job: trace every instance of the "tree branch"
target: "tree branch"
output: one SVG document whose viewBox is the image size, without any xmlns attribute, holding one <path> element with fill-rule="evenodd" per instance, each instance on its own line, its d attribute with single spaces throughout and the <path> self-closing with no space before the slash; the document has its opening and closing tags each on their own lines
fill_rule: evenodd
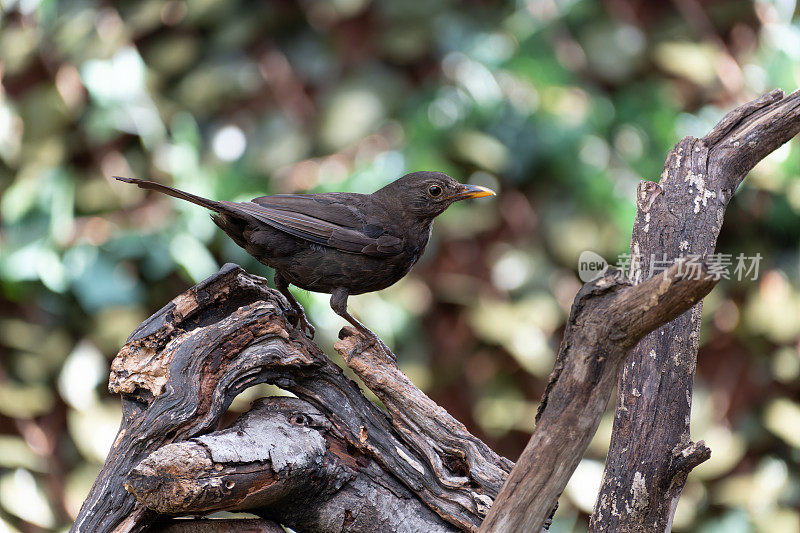
<svg viewBox="0 0 800 533">
<path fill-rule="evenodd" d="M 347 453 L 339 456 L 343 464 L 359 464 L 359 456 L 367 457 L 442 519 L 438 530 L 453 529 L 448 523 L 465 530 L 476 530 L 511 465 L 473 437 L 461 452 L 451 436 L 441 436 L 441 450 L 469 460 L 469 483 L 460 483 L 461 471 L 451 471 L 447 461 L 431 466 L 435 459 L 417 450 L 419 441 L 395 429 L 385 413 L 366 398 L 351 380 L 300 332 L 291 327 L 283 316 L 290 307 L 280 294 L 266 286 L 266 280 L 248 274 L 235 265 L 226 265 L 219 273 L 181 295 L 137 328 L 112 364 L 111 391 L 122 393 L 123 421 L 108 458 L 73 527 L 74 531 L 137 531 L 159 519 L 151 508 L 177 515 L 190 509 L 185 504 L 199 504 L 204 511 L 242 507 L 238 492 L 225 495 L 195 494 L 189 486 L 175 502 L 176 491 L 156 494 L 143 480 L 153 479 L 152 470 L 163 458 L 162 446 L 194 439 L 214 430 L 234 396 L 255 383 L 268 382 L 290 391 L 324 414 L 331 427 L 328 437 L 337 436 Z M 324 486 L 343 486 L 343 480 L 332 475 L 330 471 L 316 470 L 326 476 Z M 123 488 L 126 483 L 147 502 L 141 505 Z M 356 516 L 364 503 L 356 508 L 340 508 L 342 514 Z M 385 484 L 399 501 L 410 496 Z M 275 483 L 267 470 L 260 473 L 263 484 Z M 383 483 L 373 475 L 373 491 L 386 495 L 386 490 L 374 485 Z M 189 443 L 183 452 L 199 451 Z M 293 526 L 292 517 L 283 517 L 287 526 Z M 309 458 L 296 458 L 298 466 Z M 139 464 L 150 455 L 150 463 Z M 142 467 L 128 478 L 138 464 Z M 167 461 L 170 470 L 177 465 Z"/>
<path fill-rule="evenodd" d="M 409 531 L 451 532 L 457 529 L 444 521 L 395 478 L 380 468 L 374 460 L 352 449 L 323 413 L 307 402 L 296 398 L 273 397 L 259 400 L 228 429 L 161 447 L 142 461 L 128 477 L 125 488 L 148 508 L 166 515 L 199 515 L 220 509 L 243 510 L 271 518 L 301 531 L 393 532 L 405 528 Z"/>
<path fill-rule="evenodd" d="M 590 525 L 593 531 L 635 532 L 669 531 L 675 509 L 689 471 L 710 456 L 710 450 L 701 442 L 691 443 L 689 429 L 693 373 L 695 369 L 702 307 L 698 304 L 678 318 L 647 335 L 634 349 L 621 374 L 612 438 L 602 485 Z M 800 91 L 787 96 L 777 89 L 732 111 L 703 139 L 685 138 L 669 154 L 659 183 L 641 182 L 637 197 L 638 209 L 631 241 L 631 254 L 639 259 L 632 263 L 632 277 L 637 282 L 648 278 L 654 261 L 691 254 L 704 259 L 713 253 L 728 202 L 748 172 L 762 159 L 800 132 Z"/>
<path fill-rule="evenodd" d="M 414 385 L 380 349 L 373 344 L 366 344 L 356 330 L 348 327 L 341 332 L 342 339 L 334 347 L 364 383 L 383 403 L 390 415 L 391 422 L 395 429 L 404 436 L 418 455 L 423 457 L 445 487 L 462 495 L 462 505 L 475 511 L 481 517 L 485 516 L 513 466 L 512 462 L 498 455 L 479 439 L 467 431 L 466 427 L 434 402 Z M 487 488 L 483 494 L 474 490 L 475 486 Z"/>
<path fill-rule="evenodd" d="M 395 531 L 408 527 L 415 531 L 477 530 L 513 465 L 496 454 L 414 386 L 394 365 L 393 358 L 350 330 L 336 346 L 356 372 L 386 405 L 389 416 L 370 402 L 350 379 L 301 333 L 288 325 L 284 315 L 289 305 L 259 277 L 249 275 L 234 265 L 226 265 L 219 273 L 178 297 L 135 330 L 112 364 L 111 390 L 122 394 L 123 422 L 108 458 L 75 523 L 73 531 L 139 531 L 170 516 L 203 514 L 218 510 L 245 510 L 302 530 L 337 531 Z M 592 288 L 613 294 L 618 306 L 635 310 L 639 318 L 625 321 L 621 315 L 614 338 L 632 347 L 628 337 L 653 326 L 648 309 L 669 309 L 678 304 L 673 289 L 683 284 L 670 282 L 628 288 L 626 281 L 611 277 L 592 284 Z M 300 399 L 275 398 L 263 400 L 229 429 L 213 431 L 233 398 L 246 387 L 267 381 L 295 393 Z"/>
<path fill-rule="evenodd" d="M 716 285 L 716 280 L 708 276 L 704 265 L 697 277 L 686 270 L 684 262 L 679 262 L 649 281 L 635 286 L 617 270 L 583 286 L 576 297 L 550 380 L 536 418 L 536 426 L 533 434 L 480 530 L 490 532 L 539 531 L 550 514 L 596 430 L 612 392 L 619 370 L 627 355 L 640 338 L 655 327 L 674 318 L 705 296 Z"/>
</svg>

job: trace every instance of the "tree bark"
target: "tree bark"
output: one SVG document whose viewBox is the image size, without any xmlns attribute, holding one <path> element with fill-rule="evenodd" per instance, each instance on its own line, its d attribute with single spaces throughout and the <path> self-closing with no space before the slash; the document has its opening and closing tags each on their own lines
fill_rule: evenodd
<svg viewBox="0 0 800 533">
<path fill-rule="evenodd" d="M 596 430 L 614 387 L 619 369 L 636 342 L 655 327 L 676 317 L 705 296 L 716 285 L 716 280 L 707 276 L 704 264 L 697 276 L 687 273 L 682 263 L 677 263 L 657 277 L 635 286 L 617 270 L 599 280 L 585 284 L 575 299 L 552 375 L 536 417 L 536 426 L 533 434 L 480 530 L 487 532 L 504 532 L 539 531 L 549 516 Z"/>
<path fill-rule="evenodd" d="M 296 398 L 275 397 L 258 400 L 252 408 L 227 429 L 161 447 L 142 461 L 127 478 L 125 488 L 148 508 L 165 515 L 202 515 L 222 508 L 233 511 L 242 510 L 270 517 L 299 531 L 404 532 L 451 532 L 459 530 L 443 520 L 394 477 L 382 469 L 372 458 L 348 449 L 348 443 L 323 413 L 307 402 Z"/>
<path fill-rule="evenodd" d="M 636 347 L 622 369 L 611 443 L 600 490 L 590 525 L 591 531 L 636 532 L 670 531 L 673 516 L 689 471 L 710 457 L 710 450 L 701 442 L 691 442 L 689 427 L 693 377 L 696 363 L 702 304 L 698 303 L 690 310 L 646 336 Z M 760 160 L 800 132 L 800 90 L 787 96 L 778 89 L 732 111 L 704 139 L 684 138 L 669 154 L 659 183 L 644 181 L 640 183 L 637 200 L 638 208 L 631 241 L 631 276 L 635 283 L 648 279 L 655 261 L 693 255 L 703 260 L 713 254 L 727 204 L 746 175 Z"/>
<path fill-rule="evenodd" d="M 318 485 L 316 507 L 334 497 L 328 493 L 359 482 L 362 498 L 351 507 L 325 507 L 331 514 L 319 519 L 331 526 L 317 530 L 337 530 L 335 524 L 355 527 L 366 494 L 393 495 L 395 510 L 406 506 L 406 517 L 415 514 L 425 520 L 438 520 L 439 526 L 430 530 L 477 529 L 512 464 L 497 455 L 442 411 L 430 415 L 453 431 L 464 443 L 444 434 L 437 445 L 422 450 L 415 434 L 372 403 L 303 333 L 291 327 L 284 316 L 290 306 L 278 292 L 268 288 L 265 279 L 247 274 L 235 265 L 226 265 L 220 272 L 175 299 L 135 330 L 112 364 L 110 390 L 122 394 L 123 422 L 106 462 L 76 520 L 72 531 L 138 531 L 158 521 L 162 515 L 249 507 L 236 485 L 225 492 L 200 491 L 196 483 L 177 491 L 176 478 L 188 482 L 197 466 L 209 463 L 199 453 L 207 433 L 217 430 L 218 421 L 237 394 L 253 384 L 268 382 L 292 392 L 322 413 L 332 428 L 326 434 L 325 454 L 298 455 L 282 445 L 283 462 L 292 457 L 296 479 L 281 479 L 284 486 L 312 481 Z M 267 496 L 280 471 L 270 450 L 271 468 L 252 473 L 243 496 L 257 490 Z M 295 506 L 306 514 L 312 513 L 310 500 L 297 493 Z M 360 336 L 350 346 L 353 354 L 371 346 Z M 259 455 L 262 463 L 266 452 L 251 450 L 252 442 L 238 453 Z M 302 520 L 280 515 L 290 527 L 303 525 Z M 429 401 L 418 409 L 421 417 L 437 406 Z M 328 463 L 326 469 L 309 466 L 311 457 Z M 391 355 L 381 353 L 384 367 L 393 364 Z M 249 509 L 266 515 L 272 512 L 265 506 Z M 165 471 L 177 476 L 169 483 L 164 482 Z M 184 443 L 184 448 L 167 448 L 171 443 Z M 215 462 L 224 470 L 229 466 L 224 460 Z M 139 503 L 126 486 L 143 498 Z M 419 400 L 425 396 L 418 390 L 413 396 Z M 375 474 L 376 464 L 385 477 Z M 349 500 L 340 495 L 339 505 Z M 401 385 L 408 393 L 408 380 Z"/>
<path fill-rule="evenodd" d="M 277 523 L 269 520 L 257 519 L 182 519 L 178 520 L 171 520 L 164 525 L 151 528 L 158 533 L 285 533 L 285 530 Z"/>
</svg>

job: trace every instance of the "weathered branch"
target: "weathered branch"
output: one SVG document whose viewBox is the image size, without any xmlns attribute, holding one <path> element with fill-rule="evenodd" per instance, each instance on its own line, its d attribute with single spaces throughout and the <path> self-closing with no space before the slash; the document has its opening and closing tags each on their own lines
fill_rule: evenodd
<svg viewBox="0 0 800 533">
<path fill-rule="evenodd" d="M 601 489 L 591 521 L 592 531 L 636 532 L 669 531 L 676 506 L 689 471 L 710 456 L 710 450 L 701 442 L 690 441 L 689 423 L 693 377 L 696 361 L 702 307 L 699 302 L 691 310 L 649 334 L 636 346 L 621 372 L 612 439 Z M 777 89 L 732 111 L 704 139 L 684 138 L 669 154 L 659 183 L 641 182 L 637 196 L 638 209 L 631 242 L 631 254 L 639 259 L 632 264 L 632 277 L 636 283 L 649 277 L 654 261 L 692 255 L 703 258 L 713 253 L 727 205 L 736 189 L 756 163 L 800 132 L 800 91 L 787 96 Z"/>
<path fill-rule="evenodd" d="M 686 270 L 684 262 L 679 262 L 655 278 L 635 286 L 617 270 L 584 286 L 576 296 L 550 381 L 536 417 L 536 426 L 533 434 L 480 530 L 490 532 L 539 531 L 550 514 L 596 430 L 614 387 L 619 370 L 627 355 L 639 339 L 654 328 L 674 318 L 705 296 L 716 285 L 716 280 L 707 276 L 703 264 L 698 276 Z"/>
<path fill-rule="evenodd" d="M 122 393 L 123 422 L 107 461 L 73 527 L 75 531 L 139 531 L 152 524 L 163 524 L 164 516 L 203 514 L 218 510 L 246 510 L 301 530 L 334 531 L 428 531 L 477 530 L 513 465 L 496 454 L 414 386 L 395 366 L 391 356 L 350 330 L 336 346 L 359 375 L 384 403 L 390 416 L 379 409 L 307 338 L 289 326 L 283 315 L 288 304 L 260 278 L 249 275 L 234 265 L 226 265 L 219 273 L 181 295 L 137 328 L 112 364 L 111 391 Z M 265 399 L 230 428 L 211 433 L 233 398 L 246 387 L 266 381 L 294 392 L 300 399 Z M 628 297 L 669 310 L 674 304 L 671 285 L 648 284 L 617 294 L 614 301 L 625 307 Z M 619 336 L 655 326 L 645 311 L 632 321 L 620 320 Z M 616 278 L 602 289 L 606 292 L 625 282 Z M 188 527 L 184 522 L 176 522 L 169 527 Z"/>
<path fill-rule="evenodd" d="M 498 455 L 484 443 L 467 431 L 466 427 L 434 402 L 414 385 L 380 349 L 373 344 L 364 344 L 354 328 L 345 328 L 343 338 L 334 347 L 364 383 L 382 402 L 391 416 L 391 422 L 420 456 L 424 457 L 444 486 L 463 495 L 464 507 L 475 509 L 480 517 L 485 516 L 513 466 L 512 462 Z M 475 485 L 489 489 L 484 493 L 475 492 Z"/>
<path fill-rule="evenodd" d="M 307 402 L 296 398 L 269 398 L 260 400 L 232 426 L 224 430 L 165 446 L 152 453 L 133 470 L 126 483 L 126 489 L 148 508 L 166 515 L 204 514 L 223 508 L 227 510 L 244 510 L 271 518 L 301 531 L 393 532 L 402 530 L 411 531 L 449 532 L 457 530 L 438 516 L 395 478 L 380 468 L 372 458 L 357 453 L 336 430 L 323 413 Z"/>
<path fill-rule="evenodd" d="M 292 392 L 318 409 L 332 426 L 327 435 L 342 442 L 347 453 L 339 456 L 344 465 L 357 462 L 363 455 L 409 490 L 408 494 L 386 485 L 399 501 L 412 495 L 443 519 L 439 530 L 447 530 L 451 524 L 465 530 L 476 529 L 502 482 L 497 482 L 511 466 L 472 436 L 462 452 L 451 436 L 442 436 L 443 461 L 418 450 L 419 441 L 394 428 L 386 414 L 367 399 L 350 379 L 301 333 L 290 326 L 282 315 L 289 307 L 280 294 L 268 288 L 264 279 L 249 275 L 234 265 L 226 265 L 219 273 L 181 295 L 138 328 L 112 364 L 111 391 L 122 393 L 123 423 L 108 458 L 72 529 L 76 531 L 138 531 L 159 517 L 123 489 L 125 482 L 160 512 L 185 513 L 184 503 L 199 503 L 203 510 L 241 508 L 240 493 L 192 495 L 189 486 L 179 502 L 163 503 L 176 493 L 155 494 L 152 486 L 142 485 L 142 468 L 159 463 L 153 457 L 129 479 L 129 473 L 147 457 L 166 445 L 198 437 L 215 429 L 221 415 L 239 392 L 255 383 L 270 382 Z M 351 520 L 363 506 L 338 509 L 342 520 Z M 327 471 L 313 471 L 328 476 L 321 486 L 344 486 Z M 449 457 L 465 457 L 450 471 Z M 263 470 L 261 481 L 272 484 L 269 472 Z M 377 476 L 354 477 L 379 483 Z M 292 517 L 284 517 L 287 525 L 293 526 Z M 331 525 L 340 519 L 329 517 Z M 355 470 L 370 470 L 363 465 Z"/>
<path fill-rule="evenodd" d="M 225 357 L 234 357 L 256 338 L 280 334 L 281 314 L 288 306 L 281 296 L 267 291 L 266 284 L 239 276 L 242 272 L 236 265 L 226 265 L 220 272 L 180 295 L 138 327 L 112 363 L 109 390 L 122 394 L 123 420 L 108 457 L 73 525 L 72 531 L 100 532 L 107 531 L 134 531 L 156 519 L 155 513 L 135 504 L 135 499 L 123 487 L 127 475 L 141 460 L 164 444 L 198 435 L 215 428 L 218 419 L 238 392 L 256 382 L 257 374 L 246 375 L 239 381 L 213 382 L 223 377 L 218 372 Z M 236 320 L 248 311 L 239 307 L 255 301 L 260 301 L 259 313 L 251 313 L 248 320 Z M 310 361 L 298 358 L 296 365 L 311 365 Z M 234 284 L 239 290 L 231 291 Z"/>
</svg>

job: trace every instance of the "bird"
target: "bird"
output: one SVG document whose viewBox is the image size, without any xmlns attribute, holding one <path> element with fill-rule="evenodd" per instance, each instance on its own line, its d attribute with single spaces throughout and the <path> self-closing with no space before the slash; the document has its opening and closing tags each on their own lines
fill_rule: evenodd
<svg viewBox="0 0 800 533">
<path fill-rule="evenodd" d="M 315 330 L 302 307 L 289 290 L 290 285 L 314 292 L 331 294 L 330 305 L 333 311 L 351 324 L 370 341 L 391 353 L 375 334 L 347 311 L 348 296 L 376 291 L 389 287 L 405 276 L 422 255 L 430 239 L 434 219 L 456 201 L 496 195 L 494 191 L 483 186 L 463 184 L 443 172 L 422 171 L 407 174 L 370 194 L 343 192 L 297 194 L 278 194 L 258 197 L 248 202 L 214 201 L 156 182 L 133 178 L 113 176 L 117 180 L 193 203 L 213 211 L 212 219 L 233 241 L 261 263 L 274 269 L 274 284 L 291 306 L 292 324 L 312 338 Z"/>
</svg>

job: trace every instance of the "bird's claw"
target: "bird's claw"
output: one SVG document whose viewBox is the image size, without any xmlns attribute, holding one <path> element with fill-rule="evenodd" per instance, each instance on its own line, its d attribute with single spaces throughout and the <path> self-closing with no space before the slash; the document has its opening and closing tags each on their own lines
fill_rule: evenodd
<svg viewBox="0 0 800 533">
<path fill-rule="evenodd" d="M 286 315 L 294 327 L 307 335 L 309 339 L 313 339 L 315 332 L 315 327 L 310 323 L 303 309 L 291 309 L 286 311 Z"/>
<path fill-rule="evenodd" d="M 387 359 L 388 359 L 395 363 L 397 362 L 396 356 L 382 340 L 374 333 L 368 330 L 366 331 L 359 331 L 363 338 L 355 348 L 348 353 L 347 360 L 348 365 L 353 356 L 357 352 L 361 352 L 371 346 L 385 355 Z"/>
<path fill-rule="evenodd" d="M 387 355 L 390 360 L 396 363 L 397 361 L 396 355 L 392 352 L 390 348 L 376 335 L 371 339 L 369 339 L 371 344 L 373 344 L 377 349 L 381 351 L 386 355 Z"/>
</svg>

